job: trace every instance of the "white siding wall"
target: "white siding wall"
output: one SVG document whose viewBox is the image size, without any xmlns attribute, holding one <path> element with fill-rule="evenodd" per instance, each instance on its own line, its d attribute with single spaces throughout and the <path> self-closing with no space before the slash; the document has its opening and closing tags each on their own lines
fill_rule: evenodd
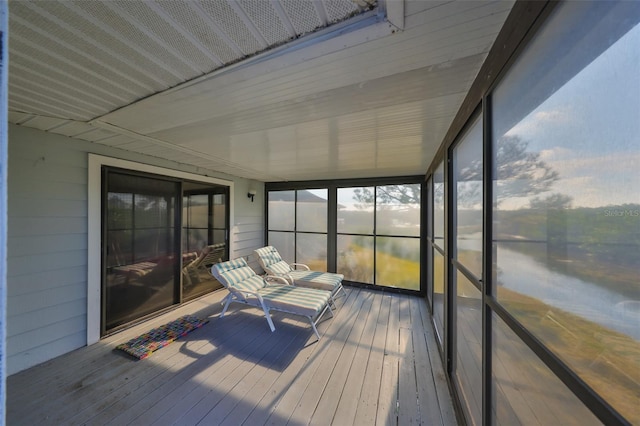
<svg viewBox="0 0 640 426">
<path fill-rule="evenodd" d="M 234 182 L 236 204 L 233 209 L 235 225 L 231 236 L 234 249 L 233 257 L 250 254 L 253 249 L 263 245 L 263 207 L 262 184 L 182 165 L 176 163 L 77 140 L 33 129 L 9 125 L 7 292 L 7 373 L 14 373 L 85 345 L 87 341 L 87 198 L 88 154 L 93 153 L 196 174 L 205 173 Z M 259 192 L 252 204 L 246 194 L 250 185 Z"/>
<path fill-rule="evenodd" d="M 230 254 L 230 258 L 243 257 L 248 260 L 250 266 L 259 273 L 263 272 L 253 252 L 254 249 L 263 246 L 265 229 L 264 220 L 264 184 L 260 182 L 246 180 L 241 184 L 236 184 L 234 198 L 236 203 L 235 218 L 235 222 L 231 237 L 234 249 L 234 253 Z M 252 203 L 247 194 L 250 189 L 255 190 L 256 194 Z"/>
</svg>

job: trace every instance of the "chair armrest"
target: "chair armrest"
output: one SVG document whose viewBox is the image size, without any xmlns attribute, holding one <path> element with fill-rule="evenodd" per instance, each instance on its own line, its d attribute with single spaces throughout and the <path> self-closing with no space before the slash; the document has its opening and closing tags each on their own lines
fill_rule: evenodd
<svg viewBox="0 0 640 426">
<path fill-rule="evenodd" d="M 310 269 L 306 264 L 298 263 L 292 263 L 289 265 L 293 266 L 293 270 L 296 270 L 297 268 L 297 266 L 299 266 L 303 269 L 309 271 Z"/>
<path fill-rule="evenodd" d="M 242 296 L 246 298 L 246 295 L 252 296 L 256 298 L 260 301 L 261 305 L 263 303 L 263 299 L 259 292 L 251 290 L 242 290 L 234 288 L 232 290 L 230 289 L 231 294 L 232 293 L 237 293 L 242 294 Z"/>
<path fill-rule="evenodd" d="M 291 285 L 291 284 L 288 280 L 281 276 L 271 275 L 266 275 L 262 278 L 268 286 L 272 281 L 277 281 L 279 282 L 287 285 Z"/>
</svg>

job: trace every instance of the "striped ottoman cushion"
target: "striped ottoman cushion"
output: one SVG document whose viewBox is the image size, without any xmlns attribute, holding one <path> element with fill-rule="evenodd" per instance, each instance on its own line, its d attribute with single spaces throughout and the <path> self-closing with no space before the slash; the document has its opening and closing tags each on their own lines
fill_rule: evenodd
<svg viewBox="0 0 640 426">
<path fill-rule="evenodd" d="M 263 298 L 267 307 L 283 310 L 296 314 L 313 317 L 323 310 L 330 298 L 330 292 L 286 285 L 271 284 L 260 290 L 260 294 Z"/>
<path fill-rule="evenodd" d="M 313 271 L 292 271 L 287 274 L 294 280 L 295 285 L 330 291 L 334 291 L 341 283 L 344 277 L 343 274 L 330 273 Z"/>
</svg>

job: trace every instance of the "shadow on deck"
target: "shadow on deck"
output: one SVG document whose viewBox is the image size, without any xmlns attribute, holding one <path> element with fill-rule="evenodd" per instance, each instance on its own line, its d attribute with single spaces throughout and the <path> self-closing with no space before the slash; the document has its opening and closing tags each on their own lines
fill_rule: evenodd
<svg viewBox="0 0 640 426">
<path fill-rule="evenodd" d="M 339 299 L 334 318 L 325 319 L 317 326 L 323 338 L 317 341 L 306 320 L 280 313 L 273 314 L 276 331 L 272 334 L 260 310 L 235 304 L 224 318 L 219 318 L 224 291 L 213 293 L 180 308 L 86 347 L 9 377 L 7 381 L 7 421 L 9 425 L 34 424 L 226 424 L 230 425 L 249 424 L 412 424 L 449 425 L 457 424 L 424 299 L 347 287 L 348 297 Z M 209 318 L 209 323 L 139 362 L 115 349 L 115 345 L 187 313 Z"/>
</svg>

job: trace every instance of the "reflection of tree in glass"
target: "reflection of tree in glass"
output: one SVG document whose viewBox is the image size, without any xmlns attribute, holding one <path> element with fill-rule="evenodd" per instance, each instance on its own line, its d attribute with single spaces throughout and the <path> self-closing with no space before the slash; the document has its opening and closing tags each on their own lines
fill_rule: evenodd
<svg viewBox="0 0 640 426">
<path fill-rule="evenodd" d="M 420 201 L 420 185 L 388 185 L 386 186 L 377 186 L 377 200 L 378 204 L 418 204 Z M 354 189 L 354 200 L 360 203 L 355 206 L 361 209 L 364 204 L 364 206 L 373 204 L 374 200 L 374 194 L 372 188 L 358 188 Z"/>
<path fill-rule="evenodd" d="M 357 232 L 365 235 L 352 235 L 343 239 L 344 243 L 339 251 L 338 260 L 339 271 L 344 273 L 347 279 L 367 283 L 375 283 L 380 285 L 414 289 L 419 290 L 420 252 L 419 237 L 421 184 L 402 184 L 400 185 L 384 185 L 373 187 L 353 188 L 352 198 L 355 202 L 355 207 L 361 211 L 344 211 L 342 216 L 360 220 L 350 220 L 349 232 Z M 374 214 L 376 224 L 374 229 Z M 343 232 L 347 230 L 343 225 Z"/>
<path fill-rule="evenodd" d="M 550 165 L 540 159 L 541 153 L 527 151 L 529 143 L 518 136 L 503 136 L 497 142 L 497 149 L 495 155 L 495 173 L 494 178 L 497 182 L 496 201 L 498 205 L 505 200 L 517 197 L 530 197 L 547 192 L 559 179 L 559 173 L 552 169 Z M 567 208 L 571 202 L 571 197 L 560 194 L 552 194 L 545 197 L 535 197 L 530 200 L 530 208 L 550 207 Z M 482 159 L 473 160 L 470 166 L 462 169 L 458 178 L 458 182 L 482 182 Z M 469 200 L 477 200 L 481 186 L 477 185 L 464 185 L 458 187 L 458 200 L 463 206 Z"/>
<path fill-rule="evenodd" d="M 117 229 L 126 229 L 132 227 L 133 209 L 132 211 L 133 198 L 133 194 L 109 193 L 107 205 L 108 205 L 108 227 L 110 230 Z"/>
<path fill-rule="evenodd" d="M 543 198 L 535 197 L 529 201 L 530 209 L 540 209 L 544 210 L 551 209 L 567 209 L 571 207 L 572 201 L 572 197 L 562 194 L 557 193 L 553 193 Z"/>
<path fill-rule="evenodd" d="M 507 198 L 532 196 L 549 191 L 551 187 L 559 178 L 558 172 L 554 170 L 550 166 L 540 159 L 540 152 L 527 152 L 528 143 L 517 136 L 503 136 L 497 143 L 495 178 L 498 182 L 497 196 L 499 202 Z"/>
<path fill-rule="evenodd" d="M 518 136 L 502 136 L 497 143 L 495 178 L 498 186 L 496 194 L 498 204 L 507 199 L 517 197 L 529 197 L 544 193 L 550 190 L 553 184 L 559 180 L 559 173 L 552 169 L 550 165 L 540 159 L 540 152 L 533 152 L 527 151 L 529 143 Z M 468 183 L 457 187 L 457 200 L 463 206 L 467 207 L 477 202 L 482 191 L 482 159 L 478 158 L 471 161 L 469 166 L 461 169 L 457 177 L 458 183 Z M 391 204 L 415 204 L 420 202 L 420 188 L 416 185 L 390 185 L 378 187 L 378 203 Z M 565 208 L 571 203 L 571 197 L 560 194 L 552 194 L 543 198 L 536 197 L 531 200 L 532 206 L 550 205 Z M 354 189 L 354 199 L 363 205 L 372 204 L 374 200 L 374 195 L 371 188 Z M 443 186 L 436 183 L 434 194 L 437 203 L 441 203 L 444 195 Z"/>
<path fill-rule="evenodd" d="M 344 242 L 344 246 L 339 251 L 337 260 L 338 272 L 343 273 L 346 279 L 357 282 L 368 283 L 373 283 L 373 253 L 371 237 L 359 236 L 346 236 Z"/>
</svg>

